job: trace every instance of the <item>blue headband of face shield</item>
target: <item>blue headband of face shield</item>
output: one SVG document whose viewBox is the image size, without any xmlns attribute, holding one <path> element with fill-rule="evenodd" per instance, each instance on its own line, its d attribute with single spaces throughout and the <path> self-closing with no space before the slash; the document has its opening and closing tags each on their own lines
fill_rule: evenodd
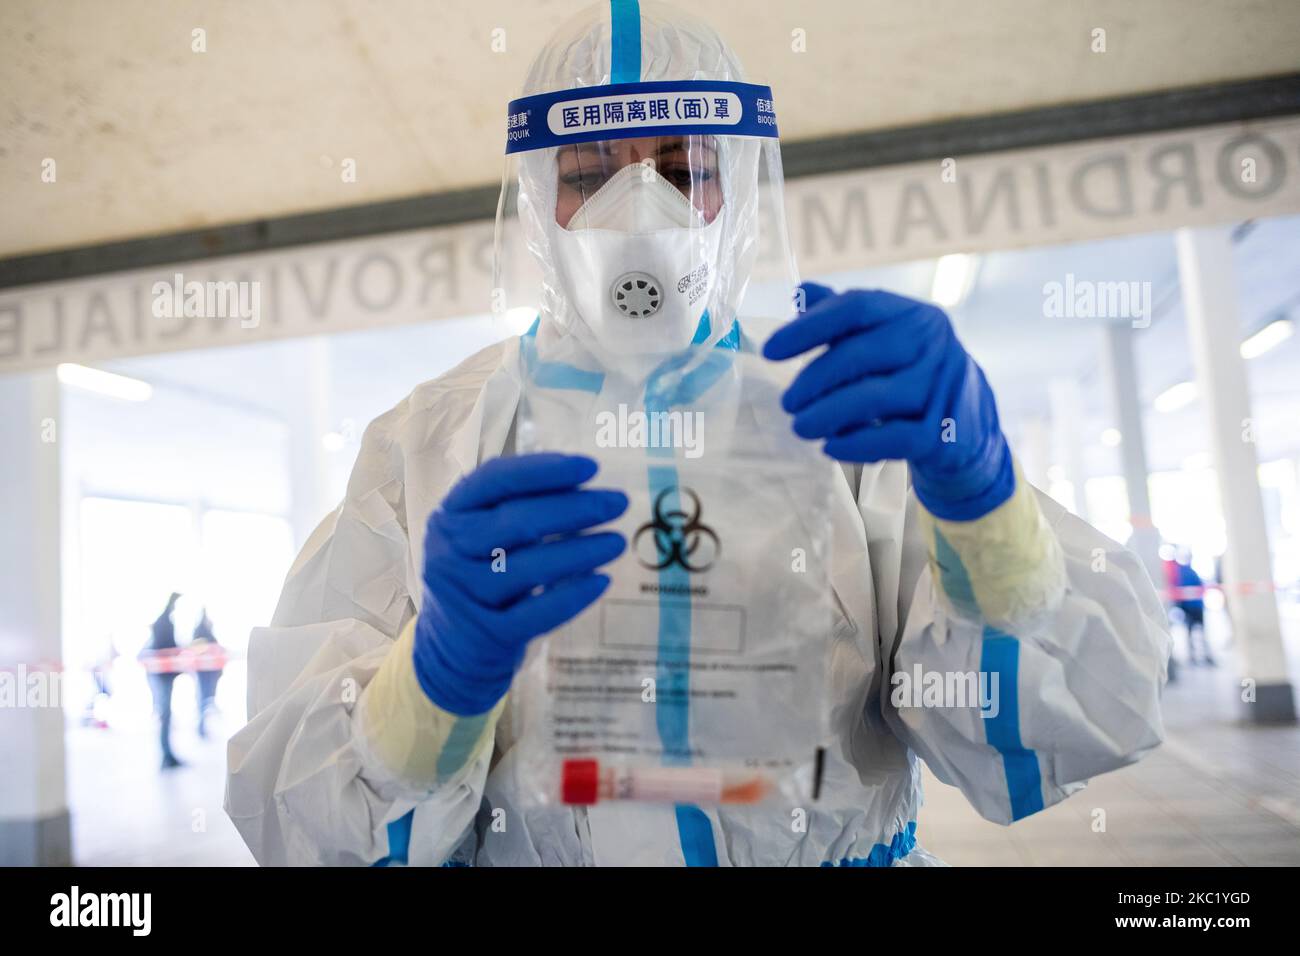
<svg viewBox="0 0 1300 956">
<path fill-rule="evenodd" d="M 659 81 L 615 84 L 545 93 L 513 100 L 508 106 L 506 154 L 592 141 L 653 136 L 697 134 L 776 138 L 778 134 L 770 87 L 753 84 L 717 81 Z"/>
<path fill-rule="evenodd" d="M 592 141 L 653 136 L 701 134 L 776 138 L 778 134 L 771 90 L 766 86 L 737 82 L 698 80 L 641 82 L 641 24 L 638 0 L 611 0 L 611 83 L 601 86 L 556 91 L 515 99 L 508 104 L 506 154 Z"/>
</svg>

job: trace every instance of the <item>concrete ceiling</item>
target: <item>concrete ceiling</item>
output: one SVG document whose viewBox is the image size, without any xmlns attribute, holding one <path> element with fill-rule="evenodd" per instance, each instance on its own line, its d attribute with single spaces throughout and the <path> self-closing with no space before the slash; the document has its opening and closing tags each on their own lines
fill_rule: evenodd
<svg viewBox="0 0 1300 956">
<path fill-rule="evenodd" d="M 528 62 L 557 23 L 586 4 L 577 0 L 228 0 L 219 4 L 172 0 L 4 0 L 0 19 L 0 257 L 490 184 L 499 178 L 504 104 L 517 92 Z M 1063 3 L 1040 0 L 866 0 L 692 0 L 689 7 L 728 35 L 754 78 L 774 86 L 784 139 L 795 140 L 1290 72 L 1297 68 L 1300 5 L 1293 0 L 1101 0 Z M 1106 53 L 1091 51 L 1093 29 L 1106 29 Z M 206 31 L 206 53 L 191 52 L 192 30 Z M 342 182 L 343 160 L 356 160 L 357 182 Z M 56 182 L 40 178 L 45 159 L 56 161 Z M 806 53 L 791 49 L 795 30 L 804 30 Z M 505 52 L 491 49 L 496 29 L 504 30 Z"/>
</svg>

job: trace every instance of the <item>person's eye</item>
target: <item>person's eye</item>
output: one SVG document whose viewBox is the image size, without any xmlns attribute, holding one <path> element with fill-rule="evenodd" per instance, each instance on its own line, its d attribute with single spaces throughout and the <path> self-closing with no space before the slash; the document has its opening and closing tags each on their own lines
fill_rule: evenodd
<svg viewBox="0 0 1300 956">
<path fill-rule="evenodd" d="M 686 189 L 704 183 L 711 179 L 713 174 L 710 170 L 693 168 L 687 165 L 667 167 L 661 171 L 661 175 L 679 189 Z"/>
<path fill-rule="evenodd" d="M 589 193 L 598 189 L 604 183 L 606 178 L 603 172 L 599 170 L 585 170 L 579 169 L 561 175 L 560 180 L 567 187 Z"/>
</svg>

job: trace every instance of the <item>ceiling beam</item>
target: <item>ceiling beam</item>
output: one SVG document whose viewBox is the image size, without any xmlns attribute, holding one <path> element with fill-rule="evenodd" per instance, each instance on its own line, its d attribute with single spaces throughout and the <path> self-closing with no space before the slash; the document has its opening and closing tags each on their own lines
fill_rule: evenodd
<svg viewBox="0 0 1300 956">
<path fill-rule="evenodd" d="M 1300 72 L 1277 76 L 883 130 L 782 143 L 782 159 L 786 178 L 804 177 L 948 157 L 957 157 L 1289 115 L 1300 114 Z M 486 186 L 393 200 L 0 259 L 0 289 L 152 267 L 493 218 L 500 188 Z"/>
</svg>

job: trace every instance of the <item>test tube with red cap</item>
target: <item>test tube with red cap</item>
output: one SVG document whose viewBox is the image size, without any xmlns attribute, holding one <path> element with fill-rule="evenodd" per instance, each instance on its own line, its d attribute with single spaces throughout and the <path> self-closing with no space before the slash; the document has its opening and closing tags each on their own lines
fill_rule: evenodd
<svg viewBox="0 0 1300 956">
<path fill-rule="evenodd" d="M 597 759 L 569 759 L 562 764 L 560 789 L 562 802 L 571 805 L 589 805 L 604 801 L 621 800 L 715 805 L 720 804 L 751 804 L 760 802 L 771 790 L 769 782 L 754 772 L 702 767 L 634 767 L 617 764 L 601 765 Z"/>
</svg>

